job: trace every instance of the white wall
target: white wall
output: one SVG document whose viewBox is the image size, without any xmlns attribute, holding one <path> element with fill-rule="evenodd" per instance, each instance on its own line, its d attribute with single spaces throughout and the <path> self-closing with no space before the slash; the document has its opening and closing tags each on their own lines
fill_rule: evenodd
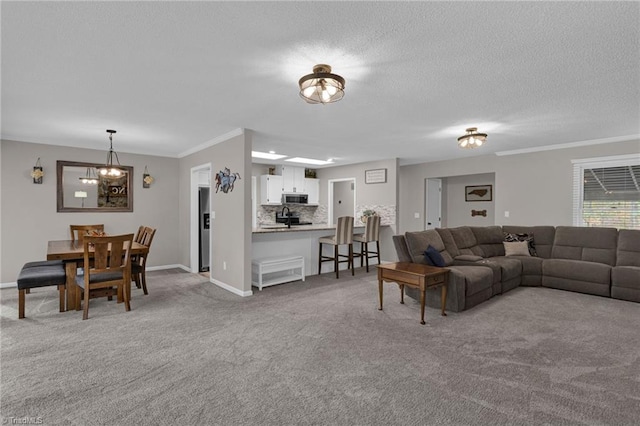
<svg viewBox="0 0 640 426">
<path fill-rule="evenodd" d="M 572 197 L 573 185 L 571 160 L 578 159 L 638 153 L 640 149 L 640 140 L 636 139 L 630 141 L 552 150 L 508 156 L 488 155 L 463 159 L 411 165 L 400 167 L 399 177 L 400 187 L 399 195 L 400 203 L 399 220 L 400 232 L 404 232 L 424 229 L 423 219 L 414 219 L 413 212 L 424 212 L 424 182 L 425 178 L 450 177 L 490 173 L 495 173 L 494 199 L 495 213 L 495 225 L 572 225 L 573 212 Z M 509 211 L 510 217 L 504 217 L 504 211 Z"/>
<path fill-rule="evenodd" d="M 0 226 L 1 240 L 0 283 L 15 282 L 18 273 L 23 264 L 29 261 L 46 259 L 47 241 L 69 239 L 69 224 L 104 223 L 106 231 L 112 234 L 135 233 L 140 225 L 157 228 L 149 258 L 149 267 L 179 264 L 178 247 L 178 214 L 175 204 L 178 194 L 178 159 L 118 152 L 121 165 L 133 166 L 133 212 L 107 213 L 94 212 L 84 213 L 69 212 L 57 213 L 56 190 L 56 160 L 102 163 L 106 157 L 106 150 L 95 150 L 2 140 L 1 145 L 2 154 L 0 167 L 2 203 L 0 207 L 2 220 Z M 39 156 L 45 173 L 42 184 L 33 184 L 30 173 Z M 147 189 L 142 188 L 142 174 L 146 165 L 156 181 Z"/>
</svg>

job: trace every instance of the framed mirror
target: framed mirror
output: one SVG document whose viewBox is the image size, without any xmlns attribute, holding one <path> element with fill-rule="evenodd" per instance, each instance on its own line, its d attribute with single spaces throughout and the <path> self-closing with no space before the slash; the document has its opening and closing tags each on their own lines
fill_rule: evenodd
<svg viewBox="0 0 640 426">
<path fill-rule="evenodd" d="M 106 177 L 97 173 L 97 168 L 105 164 L 64 161 L 57 160 L 57 212 L 133 212 L 133 166 L 120 166 L 119 168 L 124 171 L 124 175 L 119 177 Z"/>
</svg>

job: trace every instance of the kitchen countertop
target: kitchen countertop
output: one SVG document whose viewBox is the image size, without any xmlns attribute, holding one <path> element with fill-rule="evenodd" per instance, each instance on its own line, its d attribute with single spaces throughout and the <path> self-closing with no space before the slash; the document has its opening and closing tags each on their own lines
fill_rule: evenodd
<svg viewBox="0 0 640 426">
<path fill-rule="evenodd" d="M 257 228 L 253 228 L 252 233 L 269 233 L 290 232 L 313 231 L 318 231 L 335 230 L 335 225 L 322 224 L 302 225 L 294 225 L 288 228 L 286 224 L 276 224 L 272 225 L 264 225 Z M 364 224 L 360 226 L 354 226 L 354 228 L 364 228 Z"/>
</svg>

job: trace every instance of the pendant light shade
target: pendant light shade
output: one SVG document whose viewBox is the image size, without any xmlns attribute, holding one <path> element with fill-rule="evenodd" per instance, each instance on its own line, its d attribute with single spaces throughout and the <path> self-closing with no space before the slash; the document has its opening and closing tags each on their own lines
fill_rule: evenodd
<svg viewBox="0 0 640 426">
<path fill-rule="evenodd" d="M 472 127 L 466 129 L 466 134 L 458 138 L 458 146 L 461 148 L 470 149 L 482 146 L 486 142 L 487 134 L 477 132 L 477 128 Z"/>
<path fill-rule="evenodd" d="M 316 104 L 323 104 L 336 102 L 343 98 L 344 94 L 345 81 L 343 77 L 331 73 L 331 66 L 324 64 L 319 64 L 313 67 L 313 73 L 303 76 L 299 81 L 300 95 L 307 103 Z"/>
<path fill-rule="evenodd" d="M 109 133 L 110 147 L 107 157 L 107 161 L 105 166 L 98 168 L 98 173 L 102 176 L 109 178 L 116 178 L 121 176 L 125 173 L 120 164 L 117 153 L 113 150 L 112 141 L 112 137 L 116 132 L 116 130 L 106 130 L 107 133 Z M 117 163 L 117 166 L 113 164 L 114 156 Z"/>
<path fill-rule="evenodd" d="M 89 167 L 88 166 L 85 176 L 80 177 L 79 179 L 83 185 L 84 184 L 94 185 L 98 183 L 98 179 L 93 168 Z"/>
</svg>

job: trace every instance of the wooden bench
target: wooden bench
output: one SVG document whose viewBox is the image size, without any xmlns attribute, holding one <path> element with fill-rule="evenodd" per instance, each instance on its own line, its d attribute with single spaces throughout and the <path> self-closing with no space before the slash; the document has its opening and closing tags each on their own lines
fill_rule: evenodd
<svg viewBox="0 0 640 426">
<path fill-rule="evenodd" d="M 17 282 L 19 293 L 19 297 L 18 318 L 21 319 L 25 318 L 25 295 L 30 289 L 40 287 L 56 285 L 59 291 L 59 305 L 60 312 L 65 312 L 65 306 L 66 275 L 64 263 L 58 260 L 53 261 L 45 261 L 29 262 L 24 265 L 19 274 Z"/>
<path fill-rule="evenodd" d="M 252 285 L 258 287 L 261 292 L 263 287 L 300 280 L 305 281 L 304 256 L 290 255 L 292 256 L 283 256 L 259 258 L 252 261 Z"/>
</svg>

